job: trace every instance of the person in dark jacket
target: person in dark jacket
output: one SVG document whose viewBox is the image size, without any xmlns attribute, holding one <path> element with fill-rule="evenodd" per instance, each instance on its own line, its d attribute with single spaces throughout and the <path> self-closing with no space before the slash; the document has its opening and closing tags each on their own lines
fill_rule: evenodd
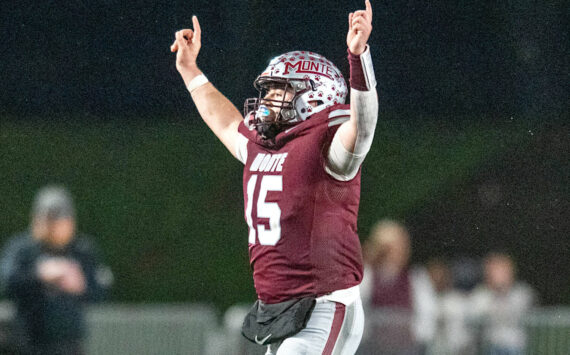
<svg viewBox="0 0 570 355">
<path fill-rule="evenodd" d="M 6 242 L 0 261 L 0 282 L 4 295 L 15 303 L 16 311 L 15 327 L 20 335 L 16 341 L 18 351 L 23 354 L 83 354 L 82 342 L 86 334 L 84 304 L 102 300 L 112 282 L 111 270 L 101 262 L 99 254 L 91 238 L 76 231 L 75 212 L 71 196 L 65 188 L 53 186 L 46 186 L 38 192 L 33 206 L 31 224 L 28 231 L 16 235 Z"/>
</svg>

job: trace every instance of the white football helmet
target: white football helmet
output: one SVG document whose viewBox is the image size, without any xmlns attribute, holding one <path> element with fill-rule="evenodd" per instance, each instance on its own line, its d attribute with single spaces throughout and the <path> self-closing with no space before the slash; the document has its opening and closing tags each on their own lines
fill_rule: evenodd
<svg viewBox="0 0 570 355">
<path fill-rule="evenodd" d="M 293 51 L 278 56 L 272 59 L 266 69 L 257 78 L 254 83 L 255 88 L 260 92 L 259 97 L 247 99 L 244 106 L 244 114 L 247 122 L 252 128 L 256 128 L 263 138 L 272 138 L 281 131 L 305 120 L 315 113 L 335 104 L 344 104 L 348 92 L 346 83 L 339 69 L 331 62 L 321 55 L 313 52 L 303 51 Z M 285 101 L 285 94 L 282 100 L 273 100 L 264 98 L 268 90 L 275 87 L 292 90 L 294 94 L 291 101 Z M 279 107 L 279 113 L 275 119 L 269 120 L 263 120 L 269 115 L 268 107 Z"/>
</svg>

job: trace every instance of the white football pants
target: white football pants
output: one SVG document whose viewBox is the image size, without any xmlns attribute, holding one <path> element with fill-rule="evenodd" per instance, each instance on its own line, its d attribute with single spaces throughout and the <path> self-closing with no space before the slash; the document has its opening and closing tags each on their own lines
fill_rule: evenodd
<svg viewBox="0 0 570 355">
<path fill-rule="evenodd" d="M 280 344 L 273 344 L 269 346 L 266 354 L 287 355 L 351 355 L 355 353 L 360 343 L 362 337 L 364 326 L 364 314 L 361 299 L 358 297 L 355 301 L 348 305 L 327 300 L 318 299 L 310 318 L 305 328 L 295 335 L 286 339 Z"/>
</svg>

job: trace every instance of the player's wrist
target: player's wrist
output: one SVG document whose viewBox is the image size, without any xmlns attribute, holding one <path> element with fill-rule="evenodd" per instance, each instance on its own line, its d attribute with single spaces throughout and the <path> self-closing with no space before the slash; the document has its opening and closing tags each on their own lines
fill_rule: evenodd
<svg viewBox="0 0 570 355">
<path fill-rule="evenodd" d="M 363 91 L 369 91 L 376 87 L 376 81 L 372 63 L 369 45 L 366 45 L 365 50 L 359 55 L 354 54 L 348 48 L 348 58 L 350 69 L 350 79 L 349 79 L 351 88 Z"/>
<path fill-rule="evenodd" d="M 202 74 L 202 72 L 195 62 L 191 63 L 177 63 L 176 67 L 185 82 L 187 82 L 196 76 Z"/>
<path fill-rule="evenodd" d="M 208 80 L 203 73 L 196 64 L 192 65 L 186 66 L 184 72 L 181 72 L 187 90 L 191 93 L 199 87 L 202 86 L 208 82 Z"/>
<path fill-rule="evenodd" d="M 348 46 L 348 52 L 353 55 L 355 56 L 359 56 L 366 51 L 367 47 L 367 44 L 363 44 L 365 45 L 352 46 Z"/>
<path fill-rule="evenodd" d="M 199 74 L 194 76 L 190 80 L 186 82 L 186 86 L 187 90 L 191 93 L 200 87 L 208 83 L 209 81 L 206 76 L 202 73 Z"/>
</svg>

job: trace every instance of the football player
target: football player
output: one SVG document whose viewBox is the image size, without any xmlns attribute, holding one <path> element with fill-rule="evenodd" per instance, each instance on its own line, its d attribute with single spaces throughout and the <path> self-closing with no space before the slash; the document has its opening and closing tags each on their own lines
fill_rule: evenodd
<svg viewBox="0 0 570 355">
<path fill-rule="evenodd" d="M 201 45 L 201 28 L 196 16 L 192 16 L 193 28 L 177 31 L 170 51 L 176 52 L 176 66 L 202 118 L 233 156 L 244 164 L 243 183 L 245 219 L 249 227 L 249 253 L 258 300 L 246 318 L 242 332 L 247 338 L 260 344 L 269 344 L 268 353 L 287 354 L 353 354 L 358 347 L 363 332 L 364 316 L 359 291 L 363 271 L 361 249 L 357 231 L 357 218 L 360 195 L 360 167 L 372 143 L 378 112 L 376 85 L 368 42 L 372 27 L 372 10 L 370 2 L 366 0 L 364 9 L 349 14 L 347 40 L 350 71 L 350 106 L 343 104 L 349 93 L 343 76 L 335 65 L 321 55 L 307 51 L 293 51 L 274 58 L 253 83 L 260 93 L 258 97 L 246 100 L 244 115 L 212 85 L 198 67 L 196 61 Z"/>
</svg>

